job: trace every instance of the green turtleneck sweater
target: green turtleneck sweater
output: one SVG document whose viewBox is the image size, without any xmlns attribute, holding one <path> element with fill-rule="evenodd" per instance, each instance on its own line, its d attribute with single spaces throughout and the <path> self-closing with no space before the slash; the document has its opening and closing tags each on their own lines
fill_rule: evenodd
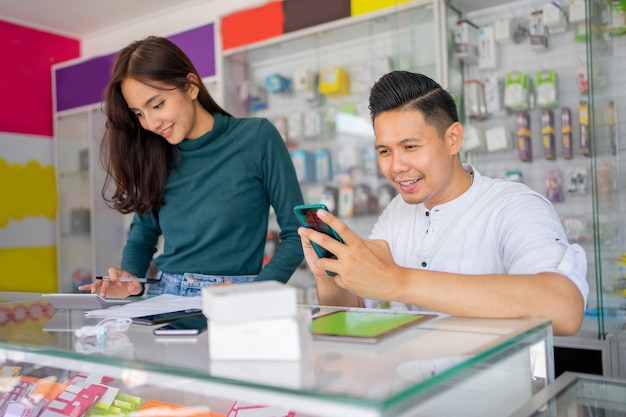
<svg viewBox="0 0 626 417">
<path fill-rule="evenodd" d="M 164 199 L 165 203 L 158 212 L 153 211 L 142 215 L 135 214 L 123 252 L 121 267 L 134 275 L 144 276 L 155 252 L 158 238 L 162 234 L 164 238 L 164 251 L 153 260 L 160 271 L 181 274 L 186 272 L 213 275 L 258 275 L 257 280 L 275 280 L 286 283 L 303 258 L 301 243 L 297 233 L 298 223 L 292 207 L 303 203 L 303 198 L 289 153 L 277 130 L 268 120 L 257 118 L 235 118 L 216 113 L 213 130 L 194 140 L 185 140 L 177 146 L 182 159 L 179 165 L 170 172 L 165 188 Z M 274 208 L 277 222 L 280 227 L 280 244 L 270 262 L 262 269 L 270 206 Z"/>
</svg>

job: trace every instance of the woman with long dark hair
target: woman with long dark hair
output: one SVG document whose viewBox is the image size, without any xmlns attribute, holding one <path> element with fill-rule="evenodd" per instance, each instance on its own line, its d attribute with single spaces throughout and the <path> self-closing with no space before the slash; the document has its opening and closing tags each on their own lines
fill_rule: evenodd
<svg viewBox="0 0 626 417">
<path fill-rule="evenodd" d="M 116 297 L 142 294 L 144 288 L 140 283 L 120 281 L 121 277 L 144 276 L 152 263 L 159 270 L 160 283 L 149 286 L 148 294 L 200 295 L 200 289 L 207 285 L 268 280 L 286 282 L 303 258 L 293 207 L 302 203 L 303 198 L 289 153 L 277 129 L 265 118 L 233 118 L 213 100 L 189 58 L 178 46 L 163 37 L 150 37 L 134 42 L 119 52 L 114 63 L 111 79 L 105 94 L 106 129 L 101 144 L 100 159 L 108 175 L 103 193 L 112 185 L 113 193 L 106 198 L 111 207 L 122 213 L 134 213 L 120 267 L 113 267 L 108 270 L 110 281 L 98 281 L 80 288 Z M 267 266 L 262 265 L 271 205 L 280 228 L 280 244 Z M 164 240 L 163 252 L 154 258 L 160 235 Z"/>
</svg>

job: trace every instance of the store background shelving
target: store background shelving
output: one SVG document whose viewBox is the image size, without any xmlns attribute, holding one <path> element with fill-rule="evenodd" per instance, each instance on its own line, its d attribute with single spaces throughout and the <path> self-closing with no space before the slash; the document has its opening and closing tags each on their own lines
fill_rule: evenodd
<svg viewBox="0 0 626 417">
<path fill-rule="evenodd" d="M 467 152 L 466 159 L 476 164 L 481 173 L 498 178 L 505 178 L 507 171 L 522 171 L 523 182 L 542 194 L 547 195 L 546 176 L 549 170 L 561 171 L 564 201 L 553 203 L 562 220 L 574 217 L 582 217 L 587 225 L 583 239 L 571 238 L 584 247 L 588 260 L 588 281 L 590 288 L 588 311 L 606 311 L 597 317 L 589 316 L 584 325 L 587 330 L 597 333 L 601 339 L 621 329 L 624 322 L 624 298 L 617 287 L 620 276 L 621 255 L 624 250 L 624 222 L 622 214 L 626 196 L 622 190 L 624 170 L 619 163 L 619 155 L 624 149 L 623 141 L 619 141 L 619 131 L 624 132 L 624 120 L 619 120 L 616 127 L 618 148 L 615 156 L 610 152 L 606 116 L 609 100 L 614 101 L 619 112 L 626 104 L 616 93 L 626 82 L 624 72 L 618 69 L 625 65 L 626 36 L 613 37 L 608 48 L 599 32 L 591 36 L 588 42 L 575 39 L 575 24 L 569 24 L 563 33 L 549 33 L 548 46 L 545 50 L 531 49 L 527 34 L 519 43 L 512 42 L 498 45 L 498 64 L 494 69 L 479 69 L 477 63 L 465 63 L 464 68 L 464 80 L 477 79 L 484 81 L 487 76 L 496 76 L 502 83 L 507 72 L 521 71 L 533 79 L 538 71 L 554 70 L 558 78 L 558 104 L 553 108 L 555 123 L 556 159 L 550 160 L 544 159 L 541 129 L 541 108 L 530 109 L 533 162 L 520 162 L 516 145 L 516 128 L 515 111 L 507 111 L 503 114 L 492 115 L 483 121 L 465 121 L 483 131 L 494 126 L 504 126 L 511 132 L 511 149 L 492 152 Z M 543 3 L 531 0 L 510 3 L 468 12 L 463 16 L 479 27 L 492 24 L 499 20 L 514 19 L 527 23 L 531 13 L 542 8 Z M 582 100 L 588 102 L 591 119 L 590 133 L 592 146 L 591 156 L 581 155 L 580 144 L 579 104 Z M 573 158 L 564 160 L 562 153 L 560 114 L 562 106 L 570 108 L 572 116 Z M 586 173 L 585 192 L 567 192 L 568 170 L 583 169 Z M 590 86 L 589 92 L 583 92 L 578 88 L 577 72 L 583 69 L 588 75 Z M 595 1 L 589 5 L 595 26 L 600 17 L 595 15 L 604 7 Z M 610 185 L 602 181 L 610 173 Z M 568 12 L 567 6 L 562 4 L 563 9 Z"/>
</svg>

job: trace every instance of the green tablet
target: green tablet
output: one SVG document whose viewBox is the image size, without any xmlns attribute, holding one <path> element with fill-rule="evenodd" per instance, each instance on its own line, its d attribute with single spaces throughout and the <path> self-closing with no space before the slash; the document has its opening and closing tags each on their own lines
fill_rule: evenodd
<svg viewBox="0 0 626 417">
<path fill-rule="evenodd" d="M 311 330 L 313 338 L 319 340 L 333 340 L 375 343 L 384 337 L 394 334 L 404 329 L 435 317 L 437 315 L 413 314 L 390 312 L 339 311 L 313 318 Z"/>
</svg>

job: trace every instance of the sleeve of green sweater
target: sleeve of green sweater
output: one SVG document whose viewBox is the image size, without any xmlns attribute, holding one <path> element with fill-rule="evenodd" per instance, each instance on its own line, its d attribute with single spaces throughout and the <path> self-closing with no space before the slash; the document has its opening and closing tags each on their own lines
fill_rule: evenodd
<svg viewBox="0 0 626 417">
<path fill-rule="evenodd" d="M 157 249 L 157 244 L 158 238 L 161 234 L 156 217 L 153 213 L 147 213 L 145 214 L 135 214 L 128 233 L 128 237 L 122 255 L 122 259 L 121 268 L 129 272 L 134 275 L 141 277 L 145 275 L 152 260 L 153 256 Z"/>
<path fill-rule="evenodd" d="M 294 167 L 289 153 L 280 135 L 276 129 L 269 121 L 265 121 L 261 130 L 262 134 L 267 134 L 270 139 L 265 141 L 258 141 L 268 148 L 260 151 L 263 156 L 263 167 L 266 179 L 264 183 L 272 206 L 276 214 L 276 219 L 280 229 L 280 243 L 269 263 L 262 269 L 256 280 L 274 280 L 286 283 L 303 259 L 303 255 L 300 237 L 297 233 L 299 225 L 293 210 L 294 206 L 303 204 L 303 198 Z"/>
</svg>

